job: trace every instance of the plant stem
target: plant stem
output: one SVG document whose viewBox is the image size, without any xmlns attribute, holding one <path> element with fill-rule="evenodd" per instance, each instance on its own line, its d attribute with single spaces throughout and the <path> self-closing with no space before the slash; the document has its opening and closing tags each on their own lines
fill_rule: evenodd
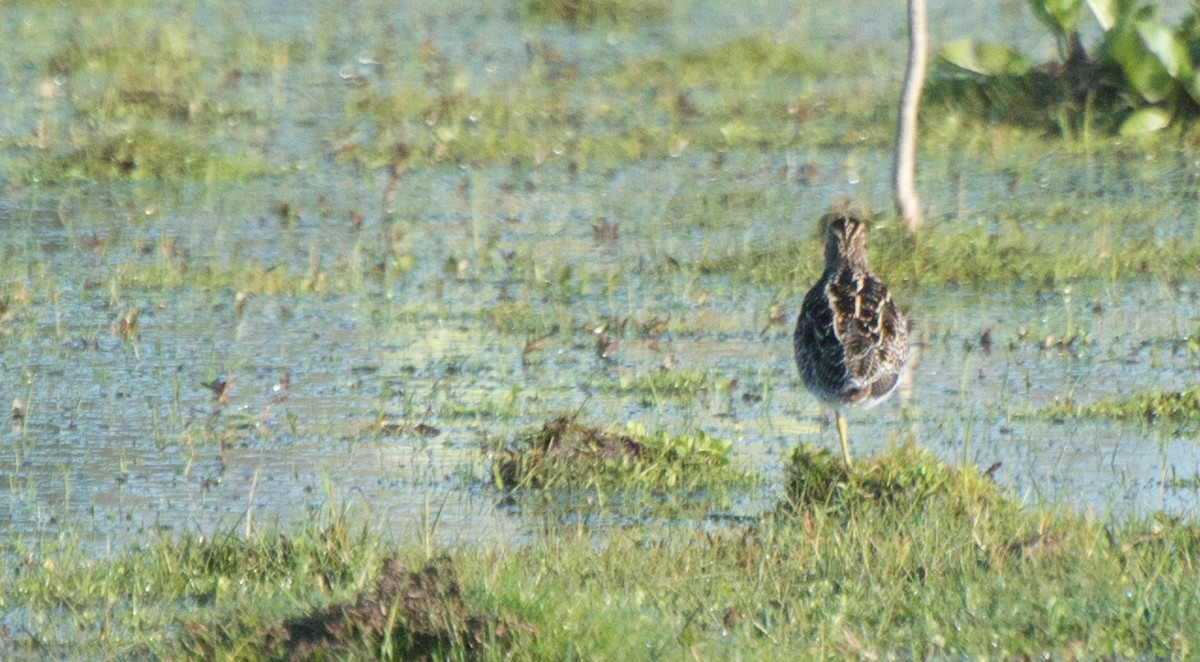
<svg viewBox="0 0 1200 662">
<path fill-rule="evenodd" d="M 894 184 L 897 209 L 910 231 L 915 231 L 920 225 L 920 203 L 915 188 L 915 158 L 917 115 L 921 93 L 925 76 L 928 44 L 925 0 L 908 0 L 909 45 L 907 67 L 899 106 L 895 149 Z"/>
</svg>

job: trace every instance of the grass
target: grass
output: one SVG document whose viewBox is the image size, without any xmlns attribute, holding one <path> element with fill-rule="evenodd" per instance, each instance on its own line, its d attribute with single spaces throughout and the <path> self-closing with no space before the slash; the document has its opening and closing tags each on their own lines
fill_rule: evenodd
<svg viewBox="0 0 1200 662">
<path fill-rule="evenodd" d="M 1027 220 L 1024 213 L 998 216 L 991 227 L 963 225 L 949 220 L 923 229 L 913 237 L 897 224 L 885 223 L 874 229 L 869 247 L 872 269 L 889 283 L 927 290 L 945 286 L 979 287 L 995 283 L 1053 286 L 1075 282 L 1136 278 L 1151 278 L 1171 281 L 1200 276 L 1200 244 L 1194 239 L 1169 242 L 1154 238 L 1149 230 L 1144 238 L 1119 241 L 1111 235 L 1124 232 L 1124 219 L 1097 226 L 1105 229 L 1092 235 L 1092 241 L 1079 242 L 1069 227 L 1049 225 L 1036 231 L 1026 231 Z M 820 270 L 820 240 L 808 237 L 763 245 L 751 245 L 697 257 L 684 267 L 697 273 L 727 275 L 742 282 L 765 286 L 798 285 L 813 281 Z"/>
<path fill-rule="evenodd" d="M 1047 409 L 1044 413 L 1052 417 L 1097 418 L 1130 422 L 1140 422 L 1150 425 L 1162 424 L 1191 427 L 1200 424 L 1200 387 L 1179 391 L 1153 391 L 1139 392 L 1123 398 L 1108 398 L 1085 404 L 1070 402 L 1061 403 Z"/>
<path fill-rule="evenodd" d="M 667 0 L 523 0 L 520 6 L 523 16 L 532 20 L 564 23 L 579 28 L 601 25 L 622 25 L 627 26 L 663 20 L 670 16 L 673 4 Z"/>
<path fill-rule="evenodd" d="M 242 101 L 252 96 L 237 92 L 241 81 L 256 76 L 265 79 L 287 60 L 288 45 L 275 43 L 246 44 L 246 37 L 223 38 L 222 33 L 202 28 L 193 12 L 181 12 L 164 16 L 142 3 L 90 3 L 81 9 L 86 19 L 73 26 L 58 26 L 54 16 L 39 15 L 47 8 L 12 4 L 23 11 L 40 13 L 35 22 L 43 25 L 34 62 L 40 72 L 37 139 L 30 141 L 14 141 L 22 158 L 22 178 L 40 181 L 141 179 L 223 181 L 248 179 L 279 171 L 268 167 L 262 153 L 246 148 L 248 135 L 267 125 L 269 117 Z"/>
<path fill-rule="evenodd" d="M 785 148 L 814 143 L 825 145 L 886 145 L 890 135 L 891 98 L 878 96 L 863 100 L 860 89 L 838 89 L 832 93 L 812 80 L 840 80 L 827 55 L 760 34 L 738 39 L 707 49 L 625 61 L 605 72 L 589 73 L 552 48 L 531 48 L 529 73 L 505 88 L 468 92 L 468 75 L 440 59 L 437 51 L 423 51 L 418 57 L 439 62 L 434 78 L 419 86 L 402 86 L 389 93 L 370 86 L 347 95 L 346 120 L 366 130 L 342 145 L 339 157 L 379 168 L 391 161 L 398 144 L 409 150 L 408 163 L 421 168 L 440 163 L 486 163 L 515 158 L 526 164 L 552 159 L 586 168 L 608 168 L 636 159 L 678 156 L 685 150 Z M 835 133 L 848 122 L 856 126 L 853 134 Z"/>
<path fill-rule="evenodd" d="M 933 224 L 911 237 L 898 225 L 883 219 L 871 229 L 870 257 L 873 270 L 899 291 L 935 290 L 946 286 L 980 288 L 1000 283 L 1010 286 L 1056 287 L 1081 282 L 1110 282 L 1134 279 L 1179 282 L 1200 276 L 1200 238 L 1168 238 L 1123 212 L 1112 211 L 1110 218 L 1098 222 L 1089 242 L 1077 241 L 1075 219 L 1049 223 L 1038 229 L 1029 229 L 1030 212 L 1001 213 L 987 225 L 949 220 Z M 720 278 L 751 287 L 802 291 L 817 277 L 820 267 L 821 240 L 809 233 L 773 242 L 722 242 L 673 257 L 647 241 L 638 253 L 618 264 L 590 263 L 533 247 L 521 249 L 511 265 L 479 260 L 479 275 L 530 289 L 517 291 L 549 299 L 537 303 L 525 297 L 481 306 L 478 315 L 498 331 L 526 336 L 533 347 L 550 338 L 585 338 L 590 317 L 573 304 L 626 287 L 629 273 L 636 272 L 642 285 L 671 287 L 682 272 L 686 277 Z M 325 257 L 314 264 L 309 256 L 286 264 L 247 259 L 227 264 L 191 257 L 164 244 L 147 252 L 144 242 L 133 248 L 151 257 L 113 266 L 107 273 L 120 286 L 165 291 L 181 288 L 231 289 L 249 294 L 290 295 L 361 292 L 367 283 L 385 284 L 399 278 L 424 278 L 429 265 L 420 263 L 410 249 L 382 251 L 373 245 L 374 237 L 365 235 L 336 251 L 314 245 Z M 624 379 L 612 387 L 616 392 L 675 397 L 704 392 L 709 385 L 704 376 L 669 372 Z M 680 232 L 696 226 L 720 228 L 717 210 L 685 217 Z M 774 215 L 779 203 L 769 196 L 745 213 Z M 677 319 L 665 322 L 666 333 L 688 333 L 696 331 Z M 659 313 L 633 315 L 634 327 L 653 324 Z M 126 157 L 114 157 L 107 168 L 135 167 Z M 172 162 L 167 168 L 207 167 L 202 155 L 194 166 Z M 133 144 L 121 144 L 133 154 L 139 149 Z"/>
<path fill-rule="evenodd" d="M 162 16 L 137 3 L 118 3 L 104 10 L 84 9 L 97 23 L 91 31 L 64 25 L 41 38 L 52 45 L 28 54 L 47 84 L 36 140 L 13 139 L 6 148 L 23 156 L 19 176 L 49 182 L 76 179 L 240 180 L 285 172 L 288 167 L 333 158 L 348 165 L 373 169 L 395 166 L 400 152 L 403 169 L 516 162 L 528 166 L 556 163 L 576 169 L 609 169 L 635 161 L 711 152 L 824 148 L 889 150 L 895 93 L 886 82 L 898 75 L 885 48 L 871 43 L 818 47 L 762 31 L 703 48 L 615 58 L 603 67 L 585 66 L 545 40 L 530 40 L 525 64 L 509 80 L 487 80 L 433 39 L 417 45 L 411 53 L 396 53 L 394 44 L 380 51 L 410 64 L 405 68 L 389 62 L 368 76 L 347 75 L 345 87 L 327 91 L 342 112 L 315 150 L 298 156 L 299 164 L 283 162 L 265 146 L 288 102 L 283 83 L 319 73 L 311 45 L 211 29 L 196 12 L 177 12 Z M 1019 127 L 983 126 L 962 120 L 962 110 L 934 105 L 923 116 L 923 150 L 933 158 L 951 143 L 995 150 L 1044 149 L 1048 140 Z M 589 24 L 609 19 L 634 24 L 670 13 L 672 4 L 657 0 L 529 0 L 521 10 L 529 20 Z M 1194 150 L 1194 135 L 1175 135 L 1183 149 Z"/>
<path fill-rule="evenodd" d="M 40 153 L 27 174 L 36 181 L 59 181 L 63 180 L 100 181 L 127 179 L 227 181 L 260 176 L 270 172 L 258 156 L 252 155 L 221 155 L 200 142 L 169 135 L 164 131 L 133 129 L 108 135 L 82 133 L 71 138 L 71 143 L 63 148 Z"/>
<path fill-rule="evenodd" d="M 563 415 L 552 419 L 538 430 L 524 433 L 492 450 L 492 477 L 496 487 L 507 490 L 536 490 L 551 492 L 556 490 L 643 491 L 679 490 L 684 493 L 722 488 L 745 483 L 747 476 L 733 465 L 730 455 L 731 445 L 700 431 L 689 434 L 672 434 L 664 430 L 649 431 L 640 424 L 628 423 L 623 431 L 611 431 L 582 424 L 575 417 Z"/>
<path fill-rule="evenodd" d="M 599 539 L 576 527 L 547 528 L 528 546 L 439 549 L 384 539 L 343 511 L 292 532 L 265 531 L 249 536 L 159 538 L 147 546 L 97 560 L 66 541 L 11 551 L 22 560 L 0 579 L 0 606 L 13 633 L 5 642 L 9 654 L 242 657 L 333 656 L 560 659 L 584 656 L 632 659 L 684 656 L 768 659 L 801 656 L 1190 657 L 1200 628 L 1200 527 L 1159 516 L 1115 522 L 1019 503 L 971 467 L 950 468 L 906 446 L 879 457 L 859 459 L 859 476 L 847 476 L 838 458 L 801 448 L 791 458 L 787 491 L 776 508 L 747 523 L 706 528 L 642 525 L 609 530 Z"/>
<path fill-rule="evenodd" d="M 533 339 L 540 339 L 561 334 L 577 325 L 572 311 L 561 307 L 555 307 L 554 314 L 547 315 L 536 312 L 543 306 L 535 306 L 527 300 L 502 302 L 482 308 L 479 312 L 479 317 L 489 323 L 496 331 L 527 336 Z"/>
<path fill-rule="evenodd" d="M 645 406 L 653 405 L 664 400 L 692 401 L 706 394 L 714 394 L 719 386 L 713 376 L 705 371 L 690 368 L 674 369 L 665 369 L 660 367 L 641 374 L 620 377 L 609 386 L 612 391 L 624 396 L 637 396 Z"/>
</svg>

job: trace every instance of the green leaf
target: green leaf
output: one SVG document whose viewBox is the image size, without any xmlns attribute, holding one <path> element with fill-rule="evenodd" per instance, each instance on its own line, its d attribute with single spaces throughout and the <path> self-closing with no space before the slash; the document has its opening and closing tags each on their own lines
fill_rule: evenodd
<svg viewBox="0 0 1200 662">
<path fill-rule="evenodd" d="M 1158 131 L 1168 126 L 1171 120 L 1171 113 L 1162 108 L 1153 106 L 1143 108 L 1132 113 L 1122 124 L 1119 130 L 1120 136 L 1131 136 Z"/>
<path fill-rule="evenodd" d="M 1136 30 L 1145 48 L 1157 58 L 1169 75 L 1177 80 L 1191 77 L 1191 65 L 1187 49 L 1169 28 L 1157 21 L 1155 7 L 1147 7 L 1148 11 L 1138 12 L 1139 18 L 1136 22 Z"/>
<path fill-rule="evenodd" d="M 1019 76 L 1028 72 L 1032 67 L 1031 63 L 1018 52 L 1005 46 L 993 44 L 978 44 L 968 39 L 963 39 L 948 44 L 939 51 L 938 57 L 946 63 L 963 71 L 990 77 L 1008 75 Z"/>
<path fill-rule="evenodd" d="M 1083 9 L 1083 0 L 1028 0 L 1029 5 L 1035 17 L 1058 35 L 1063 36 L 1076 30 Z"/>
<path fill-rule="evenodd" d="M 1184 82 L 1184 87 L 1188 94 L 1196 103 L 1200 104 L 1200 71 L 1194 71 L 1191 77 Z"/>
<path fill-rule="evenodd" d="M 1128 14 L 1133 6 L 1135 0 L 1086 0 L 1089 7 L 1103 29 L 1108 32 L 1116 23 L 1119 18 Z"/>
<path fill-rule="evenodd" d="M 1156 20 L 1156 13 L 1153 7 L 1145 7 L 1134 14 L 1123 16 L 1116 26 L 1106 34 L 1105 51 L 1123 70 L 1131 86 L 1149 103 L 1157 103 L 1165 99 L 1178 89 L 1178 84 L 1156 53 L 1151 51 L 1142 38 L 1143 31 L 1156 42 L 1156 47 L 1167 52 L 1170 59 L 1170 47 L 1164 45 L 1164 41 L 1152 26 L 1142 27 L 1141 23 Z"/>
</svg>

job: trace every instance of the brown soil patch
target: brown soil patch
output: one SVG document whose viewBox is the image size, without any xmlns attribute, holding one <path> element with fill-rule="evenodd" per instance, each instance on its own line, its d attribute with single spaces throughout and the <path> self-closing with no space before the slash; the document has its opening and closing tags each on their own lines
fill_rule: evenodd
<svg viewBox="0 0 1200 662">
<path fill-rule="evenodd" d="M 518 631 L 530 632 L 532 628 L 495 613 L 477 611 L 465 600 L 462 586 L 450 558 L 442 556 L 413 571 L 394 559 L 385 559 L 374 592 L 361 594 L 355 602 L 331 605 L 307 616 L 285 622 L 270 635 L 269 649 L 283 648 L 289 660 L 319 659 L 365 642 L 377 645 L 390 638 L 399 659 L 425 660 L 440 657 L 437 653 L 453 646 L 463 646 L 469 651 L 491 642 L 502 642 Z"/>
</svg>

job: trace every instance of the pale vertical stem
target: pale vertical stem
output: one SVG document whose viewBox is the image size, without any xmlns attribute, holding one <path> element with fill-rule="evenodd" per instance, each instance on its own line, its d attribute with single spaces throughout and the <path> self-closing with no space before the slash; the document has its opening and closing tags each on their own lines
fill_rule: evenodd
<svg viewBox="0 0 1200 662">
<path fill-rule="evenodd" d="M 910 231 L 915 231 L 921 222 L 919 199 L 915 189 L 915 158 L 917 119 L 920 97 L 925 77 L 928 43 L 926 20 L 926 0 L 908 0 L 908 19 L 909 45 L 907 67 L 899 106 L 895 149 L 894 184 L 897 209 Z"/>
<path fill-rule="evenodd" d="M 255 494 L 261 475 L 263 468 L 261 462 L 257 469 L 256 469 L 247 499 L 247 506 L 245 518 L 245 539 L 250 540 L 253 536 L 253 506 Z"/>
</svg>

